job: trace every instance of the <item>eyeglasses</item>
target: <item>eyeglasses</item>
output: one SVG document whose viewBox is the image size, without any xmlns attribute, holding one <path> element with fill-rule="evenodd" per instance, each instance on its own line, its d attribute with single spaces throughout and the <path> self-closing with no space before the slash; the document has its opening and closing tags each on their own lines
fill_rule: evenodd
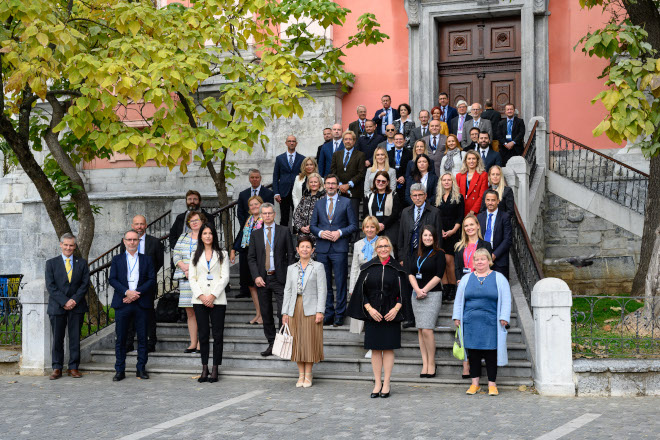
<svg viewBox="0 0 660 440">
<path fill-rule="evenodd" d="M 189 224 L 197 223 L 201 223 L 201 220 L 199 219 L 193 219 L 195 220 L 191 220 L 190 219 Z"/>
<path fill-rule="evenodd" d="M 129 239 L 125 238 L 124 240 L 130 242 L 140 241 L 138 240 L 140 239 Z"/>
<path fill-rule="evenodd" d="M 374 181 L 377 183 L 388 183 L 387 180 L 377 179 L 379 180 Z"/>
<path fill-rule="evenodd" d="M 393 132 L 396 130 L 394 129 L 386 129 L 386 132 Z"/>
<path fill-rule="evenodd" d="M 377 249 L 388 249 L 392 248 L 388 245 L 380 245 L 375 248 Z"/>
</svg>

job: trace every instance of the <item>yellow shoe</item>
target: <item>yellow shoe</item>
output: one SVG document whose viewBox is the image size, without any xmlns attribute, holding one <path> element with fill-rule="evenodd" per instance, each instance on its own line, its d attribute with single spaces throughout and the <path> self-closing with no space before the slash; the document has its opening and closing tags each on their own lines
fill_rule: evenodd
<svg viewBox="0 0 660 440">
<path fill-rule="evenodd" d="M 498 390 L 496 386 L 490 386 L 488 387 L 489 391 L 488 394 L 491 396 L 495 396 L 499 395 L 499 394 Z"/>
<path fill-rule="evenodd" d="M 474 395 L 478 393 L 479 392 L 481 388 L 480 387 L 475 385 L 471 385 L 467 391 L 466 394 L 470 395 Z"/>
</svg>

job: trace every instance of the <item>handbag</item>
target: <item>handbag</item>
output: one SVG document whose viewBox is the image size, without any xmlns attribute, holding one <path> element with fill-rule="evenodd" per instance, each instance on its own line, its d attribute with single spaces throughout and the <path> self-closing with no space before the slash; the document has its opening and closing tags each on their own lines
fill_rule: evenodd
<svg viewBox="0 0 660 440">
<path fill-rule="evenodd" d="M 462 343 L 459 332 L 460 328 L 460 326 L 456 329 L 453 347 L 453 356 L 457 359 L 463 361 L 465 360 L 465 350 Z"/>
<path fill-rule="evenodd" d="M 276 335 L 272 350 L 273 354 L 283 359 L 290 360 L 292 355 L 292 349 L 293 337 L 290 332 L 288 324 L 284 324 Z"/>
<path fill-rule="evenodd" d="M 171 323 L 176 323 L 179 319 L 179 311 L 178 307 L 179 295 L 178 289 L 170 292 L 166 292 L 161 298 L 159 298 L 156 306 L 155 315 L 156 322 Z"/>
</svg>

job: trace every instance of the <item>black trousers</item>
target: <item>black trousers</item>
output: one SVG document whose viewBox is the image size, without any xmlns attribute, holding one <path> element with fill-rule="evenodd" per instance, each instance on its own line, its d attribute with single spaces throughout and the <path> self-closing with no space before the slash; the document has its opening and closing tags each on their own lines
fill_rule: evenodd
<svg viewBox="0 0 660 440">
<path fill-rule="evenodd" d="M 202 364 L 203 365 L 208 365 L 209 353 L 210 335 L 211 331 L 213 335 L 213 366 L 222 365 L 223 346 L 224 338 L 224 326 L 226 310 L 226 305 L 215 305 L 211 308 L 207 307 L 202 304 L 193 304 L 193 308 L 197 322 Z"/>
<path fill-rule="evenodd" d="M 129 322 L 133 321 L 136 329 L 138 345 L 137 348 L 137 360 L 136 369 L 144 372 L 148 358 L 147 339 L 148 316 L 149 309 L 142 309 L 136 302 L 132 302 L 121 307 L 115 310 L 115 320 L 116 340 L 115 345 L 116 359 L 115 368 L 116 372 L 124 372 L 126 363 L 126 342 Z"/>
<path fill-rule="evenodd" d="M 403 295 L 402 302 L 403 312 L 405 321 L 410 322 L 415 322 L 415 318 L 414 313 L 412 307 L 412 296 L 414 293 L 411 288 L 411 292 Z M 413 256 L 409 256 L 403 258 L 404 264 L 404 269 L 409 267 L 409 260 Z"/>
<path fill-rule="evenodd" d="M 63 314 L 59 315 L 49 315 L 52 333 L 52 347 L 51 351 L 52 357 L 52 369 L 62 369 L 64 361 L 64 340 L 66 331 L 68 330 L 69 348 L 69 356 L 68 369 L 78 369 L 80 362 L 80 336 L 81 330 L 84 320 L 84 313 L 75 313 L 71 311 L 67 311 Z"/>
<path fill-rule="evenodd" d="M 155 309 L 154 308 L 147 310 L 148 316 L 147 330 L 148 338 L 148 349 L 155 349 L 157 342 L 157 337 L 156 333 L 157 327 L 155 313 Z M 134 347 L 135 334 L 136 334 L 134 321 L 132 317 L 128 317 L 128 326 L 126 344 L 126 351 L 132 350 Z"/>
<path fill-rule="evenodd" d="M 292 193 L 291 192 L 286 196 L 281 196 L 280 209 L 281 214 L 280 225 L 288 227 L 289 225 L 290 214 L 293 209 Z"/>
<path fill-rule="evenodd" d="M 264 334 L 269 344 L 273 344 L 275 339 L 276 330 L 274 321 L 273 310 L 273 297 L 275 298 L 276 304 L 276 310 L 278 321 L 281 324 L 281 313 L 283 301 L 284 285 L 278 281 L 275 275 L 268 275 L 265 280 L 266 287 L 258 287 L 258 298 L 263 321 L 263 326 Z"/>
<path fill-rule="evenodd" d="M 477 378 L 481 376 L 481 360 L 484 358 L 487 372 L 488 380 L 492 382 L 496 382 L 497 370 L 497 350 L 488 350 L 468 349 L 468 357 L 470 368 L 470 378 Z"/>
<path fill-rule="evenodd" d="M 360 198 L 351 198 L 350 200 L 352 209 L 353 209 L 355 215 L 358 222 L 358 225 L 362 225 L 360 220 L 361 216 L 360 205 Z M 359 238 L 361 230 L 358 226 L 358 231 L 357 231 L 353 233 L 351 238 L 350 239 L 352 243 L 356 242 L 360 239 Z"/>
</svg>

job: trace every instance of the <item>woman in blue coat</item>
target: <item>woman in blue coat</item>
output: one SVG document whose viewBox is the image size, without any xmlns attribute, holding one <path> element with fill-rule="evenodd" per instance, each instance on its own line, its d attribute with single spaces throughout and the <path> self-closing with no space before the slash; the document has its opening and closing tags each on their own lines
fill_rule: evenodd
<svg viewBox="0 0 660 440">
<path fill-rule="evenodd" d="M 459 337 L 462 342 L 470 364 L 470 375 L 472 383 L 466 394 L 473 395 L 480 391 L 479 382 L 481 370 L 481 359 L 485 360 L 488 378 L 489 395 L 498 395 L 496 383 L 497 367 L 508 364 L 506 339 L 511 309 L 511 296 L 509 283 L 503 275 L 490 269 L 492 265 L 492 257 L 487 249 L 478 249 L 473 253 L 474 272 L 464 275 L 459 286 L 454 304 L 453 317 L 455 323 L 459 328 Z"/>
</svg>

